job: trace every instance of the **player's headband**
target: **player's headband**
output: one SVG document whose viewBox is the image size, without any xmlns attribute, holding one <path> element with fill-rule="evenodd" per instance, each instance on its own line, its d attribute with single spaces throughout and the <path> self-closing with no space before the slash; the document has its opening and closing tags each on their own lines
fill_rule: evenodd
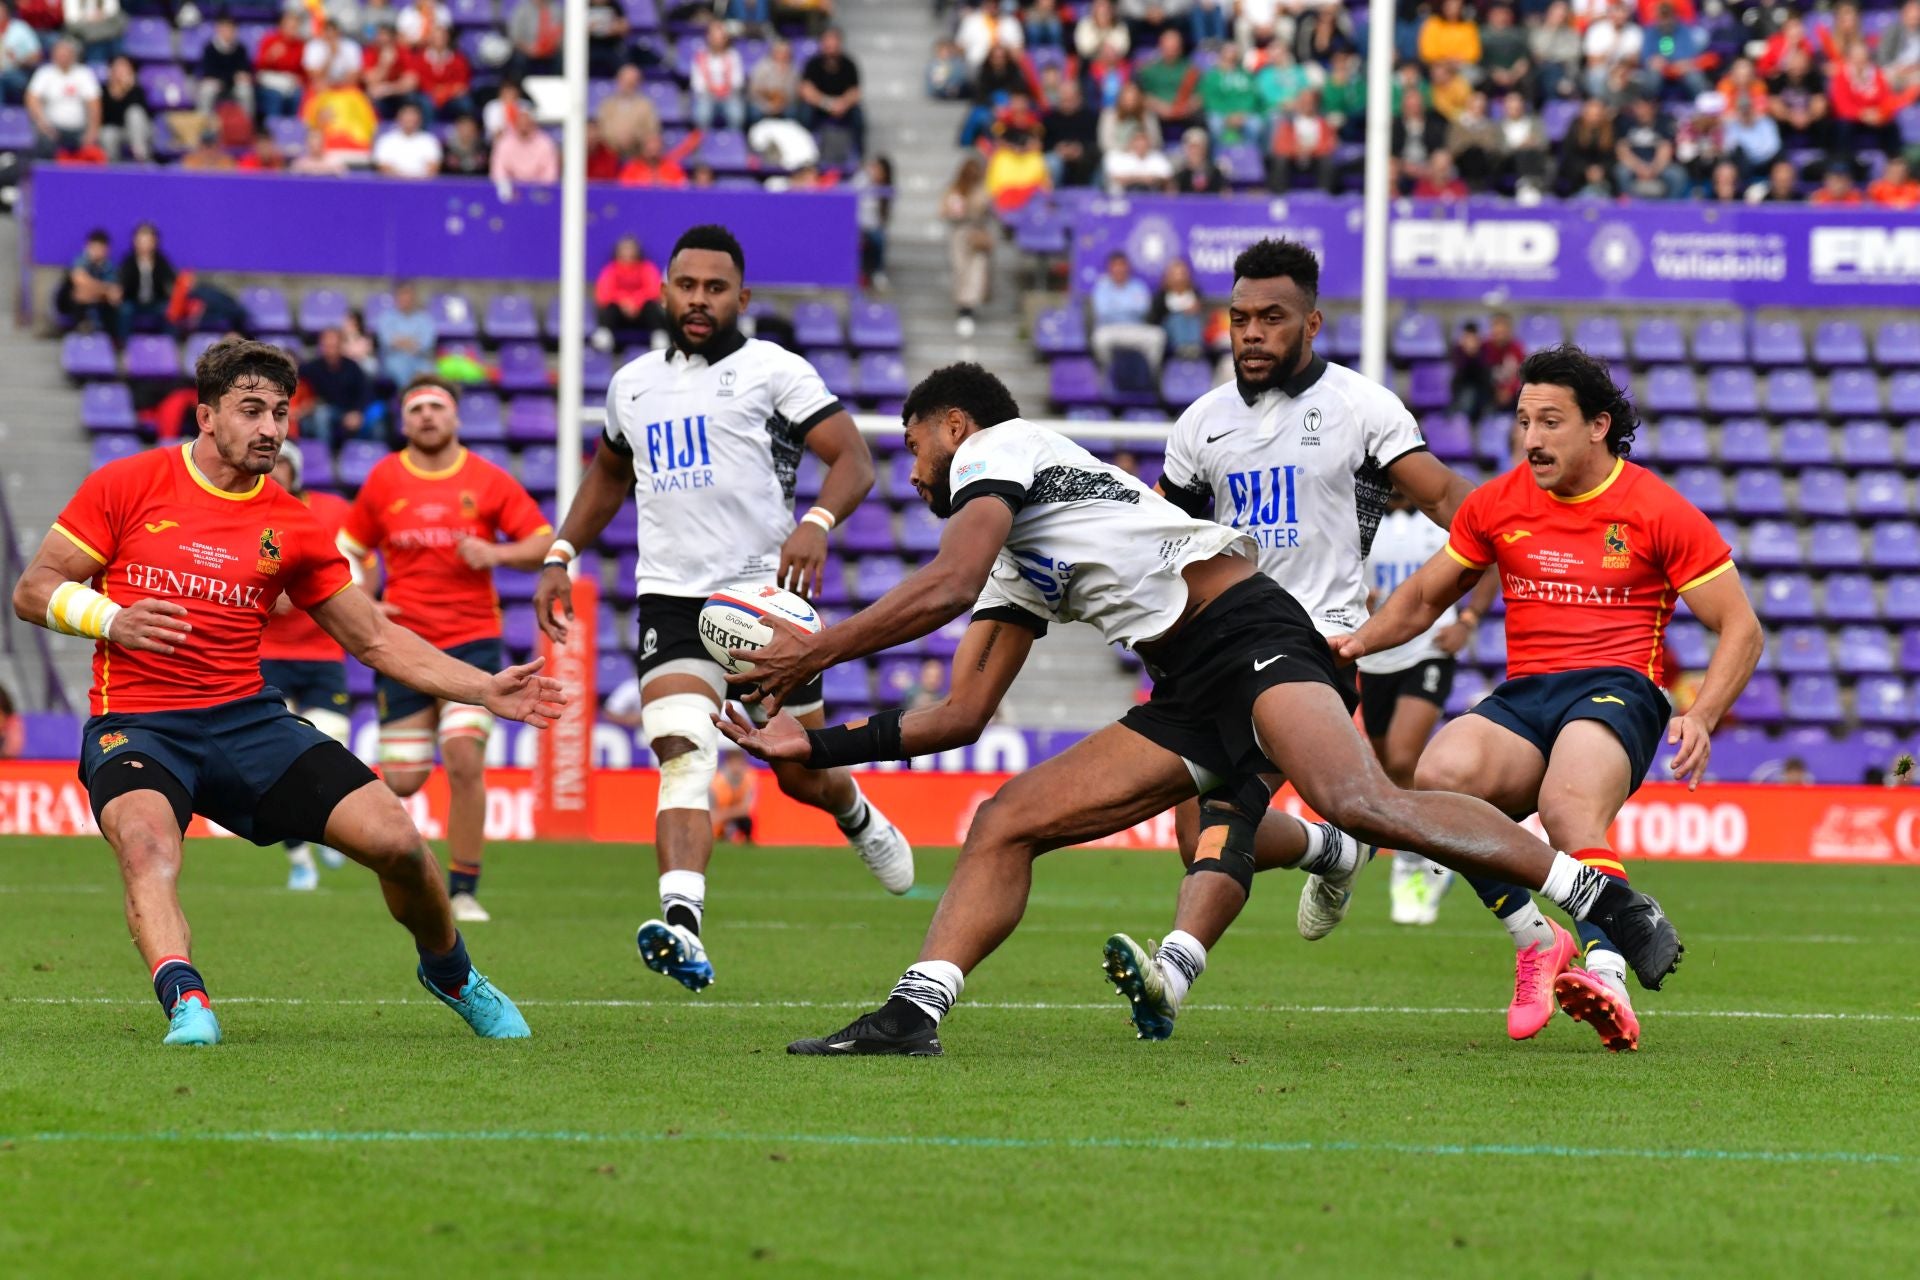
<svg viewBox="0 0 1920 1280">
<path fill-rule="evenodd" d="M 428 385 L 417 388 L 406 394 L 403 400 L 403 412 L 418 402 L 433 402 L 438 403 L 450 411 L 457 409 L 456 401 L 441 387 Z"/>
</svg>

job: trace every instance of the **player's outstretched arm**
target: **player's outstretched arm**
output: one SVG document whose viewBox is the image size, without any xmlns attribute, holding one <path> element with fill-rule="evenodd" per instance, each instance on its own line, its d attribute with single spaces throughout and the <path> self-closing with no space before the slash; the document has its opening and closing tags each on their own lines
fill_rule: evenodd
<svg viewBox="0 0 1920 1280">
<path fill-rule="evenodd" d="M 1694 701 L 1686 713 L 1671 718 L 1667 742 L 1679 747 L 1669 766 L 1674 776 L 1688 780 L 1690 790 L 1698 785 L 1710 759 L 1710 736 L 1749 681 L 1764 653 L 1764 633 L 1736 569 L 1729 565 L 1721 572 L 1681 596 L 1698 619 L 1720 638 Z"/>
<path fill-rule="evenodd" d="M 122 647 L 171 655 L 191 632 L 187 607 L 172 601 L 148 599 L 123 607 L 86 585 L 101 568 L 101 563 L 59 532 L 50 532 L 14 589 L 11 600 L 18 618 L 60 633 L 105 640 Z"/>
<path fill-rule="evenodd" d="M 363 592 L 344 589 L 309 611 L 316 622 L 361 662 L 394 680 L 439 699 L 487 708 L 497 716 L 522 721 L 537 728 L 549 727 L 562 712 L 568 699 L 561 682 L 538 674 L 542 659 L 491 674 L 439 651 L 413 633 L 387 619 Z"/>
<path fill-rule="evenodd" d="M 752 670 L 728 677 L 731 682 L 757 684 L 759 692 L 743 695 L 778 711 L 788 693 L 828 667 L 924 636 L 964 613 L 980 596 L 996 558 L 1012 528 L 1012 511 L 1004 502 L 988 497 L 967 503 L 949 519 L 936 557 L 863 611 L 810 637 L 776 619 L 768 620 L 775 638 L 759 650 L 733 650 L 734 657 L 752 664 Z"/>
<path fill-rule="evenodd" d="M 1445 547 L 1393 592 L 1383 607 L 1354 633 L 1327 637 L 1337 661 L 1351 662 L 1366 654 L 1389 650 L 1427 631 L 1447 609 L 1459 601 L 1484 576 L 1485 568 L 1469 568 L 1456 559 L 1450 549 Z"/>
<path fill-rule="evenodd" d="M 871 453 L 849 413 L 842 410 L 815 425 L 806 435 L 806 446 L 828 466 L 814 509 L 824 509 L 834 525 L 845 520 L 866 498 L 873 488 L 874 474 Z M 827 553 L 827 530 L 815 518 L 801 520 L 782 546 L 777 581 L 784 588 L 810 598 L 819 594 Z"/>
<path fill-rule="evenodd" d="M 635 477 L 631 458 L 615 452 L 603 438 L 553 541 L 565 542 L 577 550 L 592 545 L 615 516 L 633 488 Z M 564 564 L 543 568 L 535 594 L 536 617 L 542 630 L 557 643 L 564 643 L 573 614 L 571 580 Z"/>
<path fill-rule="evenodd" d="M 816 769 L 888 759 L 907 759 L 976 743 L 1028 656 L 1035 637 L 1032 630 L 1017 623 L 983 619 L 973 623 L 963 637 L 952 664 L 948 696 L 939 703 L 912 711 L 883 713 L 854 724 L 809 731 L 787 714 L 775 715 L 763 729 L 730 705 L 727 718 L 715 717 L 715 722 L 729 739 L 756 757 L 769 761 L 792 760 Z"/>
<path fill-rule="evenodd" d="M 1391 482 L 1431 520 L 1442 528 L 1451 528 L 1455 512 L 1474 488 L 1473 483 L 1453 470 L 1429 452 L 1423 449 L 1402 456 L 1386 469 Z"/>
</svg>

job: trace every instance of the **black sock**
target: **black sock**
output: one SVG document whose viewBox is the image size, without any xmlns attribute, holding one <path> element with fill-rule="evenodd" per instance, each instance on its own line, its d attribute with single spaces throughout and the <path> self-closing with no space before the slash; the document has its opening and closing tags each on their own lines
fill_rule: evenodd
<svg viewBox="0 0 1920 1280">
<path fill-rule="evenodd" d="M 700 931 L 700 917 L 688 906 L 676 903 L 665 908 L 665 919 L 668 924 L 682 927 L 698 938 Z"/>
<path fill-rule="evenodd" d="M 854 836 L 865 830 L 872 820 L 873 816 L 873 808 L 863 798 L 858 815 L 849 822 L 843 822 L 836 818 L 836 824 L 843 833 L 848 836 Z"/>
<path fill-rule="evenodd" d="M 463 937 L 457 932 L 452 950 L 438 956 L 418 947 L 422 970 L 430 983 L 439 991 L 454 999 L 458 999 L 466 983 L 471 966 Z"/>
<path fill-rule="evenodd" d="M 448 876 L 448 885 L 449 897 L 464 893 L 471 895 L 476 893 L 481 871 L 478 867 L 468 867 L 461 864 L 451 864 Z"/>
<path fill-rule="evenodd" d="M 201 974 L 187 959 L 176 957 L 170 957 L 163 960 L 151 976 L 156 996 L 165 1012 L 170 1016 L 179 1000 L 189 994 L 197 994 L 204 1006 L 211 1008 Z"/>
<path fill-rule="evenodd" d="M 893 996 L 871 1017 L 876 1025 L 888 1034 L 897 1035 L 928 1029 L 936 1025 L 933 1017 L 917 1004 L 903 997 Z"/>
</svg>

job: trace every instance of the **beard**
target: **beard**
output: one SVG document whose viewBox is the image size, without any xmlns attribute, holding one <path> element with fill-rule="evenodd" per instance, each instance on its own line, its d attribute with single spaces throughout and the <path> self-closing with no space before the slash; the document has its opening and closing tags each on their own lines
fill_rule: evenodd
<svg viewBox="0 0 1920 1280">
<path fill-rule="evenodd" d="M 1252 380 L 1243 375 L 1237 358 L 1234 365 L 1236 383 L 1243 396 L 1249 398 L 1281 385 L 1294 376 L 1306 351 L 1306 339 L 1304 328 L 1293 342 L 1278 354 L 1264 375 L 1257 380 Z"/>
<path fill-rule="evenodd" d="M 952 513 L 951 471 L 952 454 L 948 453 L 936 461 L 935 475 L 926 498 L 930 510 L 938 519 L 947 520 Z"/>
<path fill-rule="evenodd" d="M 270 474 L 279 458 L 278 444 L 270 451 L 255 448 L 255 439 L 249 438 L 230 453 L 215 437 L 216 450 L 227 464 L 246 474 L 258 476 Z"/>
<path fill-rule="evenodd" d="M 687 334 L 680 318 L 669 313 L 667 317 L 667 327 L 670 340 L 675 347 L 688 354 L 700 354 L 712 343 L 737 329 L 738 323 L 737 316 L 733 323 L 722 324 L 717 316 L 710 312 L 705 312 L 706 317 L 713 326 L 706 336 L 696 341 Z"/>
</svg>

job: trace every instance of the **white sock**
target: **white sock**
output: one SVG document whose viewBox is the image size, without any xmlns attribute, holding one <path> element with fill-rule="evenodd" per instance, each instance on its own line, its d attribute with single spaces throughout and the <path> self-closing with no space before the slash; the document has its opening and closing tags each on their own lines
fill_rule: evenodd
<svg viewBox="0 0 1920 1280">
<path fill-rule="evenodd" d="M 286 850 L 289 866 L 297 868 L 311 870 L 315 868 L 314 858 L 310 845 L 305 842 L 287 844 Z"/>
<path fill-rule="evenodd" d="M 1577 919 L 1584 919 L 1607 884 L 1607 877 L 1602 873 L 1582 863 L 1568 854 L 1555 851 L 1553 862 L 1540 893 L 1567 911 Z"/>
<path fill-rule="evenodd" d="M 1306 835 L 1307 850 L 1296 865 L 1297 869 L 1325 877 L 1337 877 L 1349 874 L 1357 867 L 1359 860 L 1359 846 L 1352 837 L 1325 823 L 1303 823 Z"/>
<path fill-rule="evenodd" d="M 908 968 L 890 994 L 890 998 L 905 999 L 926 1012 L 937 1024 L 957 1000 L 964 986 L 965 976 L 957 966 L 948 961 L 921 961 Z"/>
<path fill-rule="evenodd" d="M 1171 1003 L 1177 1012 L 1192 984 L 1205 969 L 1207 952 L 1205 947 L 1193 935 L 1177 929 L 1161 942 L 1155 954 L 1155 963 L 1159 970 Z"/>
<path fill-rule="evenodd" d="M 1623 996 L 1627 994 L 1626 971 L 1626 962 L 1619 952 L 1596 946 L 1580 962 L 1582 966 L 1612 989 Z"/>
<path fill-rule="evenodd" d="M 1530 899 L 1521 909 L 1499 919 L 1512 938 L 1516 951 L 1532 948 L 1537 950 L 1544 949 L 1552 944 L 1554 935 L 1546 918 L 1535 903 Z"/>
<path fill-rule="evenodd" d="M 698 933 L 703 916 L 706 879 L 704 873 L 687 870 L 670 870 L 659 876 L 659 889 L 663 916 L 671 924 L 673 908 L 680 907 L 691 912 L 694 920 L 693 931 Z"/>
<path fill-rule="evenodd" d="M 871 818 L 870 808 L 856 780 L 849 776 L 852 797 L 848 805 L 842 810 L 832 813 L 836 823 L 844 833 L 850 835 L 864 829 Z"/>
</svg>

